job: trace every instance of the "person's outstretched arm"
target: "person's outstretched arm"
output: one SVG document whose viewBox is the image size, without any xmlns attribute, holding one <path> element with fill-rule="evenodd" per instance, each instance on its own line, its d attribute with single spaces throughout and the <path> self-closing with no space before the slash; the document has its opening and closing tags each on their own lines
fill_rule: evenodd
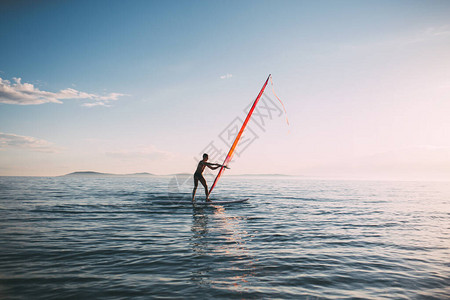
<svg viewBox="0 0 450 300">
<path fill-rule="evenodd" d="M 214 170 L 218 168 L 223 166 L 225 168 L 230 169 L 226 166 L 215 163 L 206 163 L 206 164 L 210 169 Z"/>
</svg>

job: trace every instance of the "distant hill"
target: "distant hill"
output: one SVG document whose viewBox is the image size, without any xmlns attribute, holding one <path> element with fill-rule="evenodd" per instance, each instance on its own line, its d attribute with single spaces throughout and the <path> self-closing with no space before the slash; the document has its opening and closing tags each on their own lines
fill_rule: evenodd
<svg viewBox="0 0 450 300">
<path fill-rule="evenodd" d="M 90 171 L 76 171 L 78 172 L 73 172 L 68 174 L 62 175 L 64 176 L 73 177 L 78 176 L 82 176 L 101 177 L 122 176 L 155 176 L 157 175 L 150 173 L 146 172 L 127 174 L 119 174 L 105 173 Z"/>
<path fill-rule="evenodd" d="M 191 176 L 194 174 L 190 173 L 177 173 L 173 174 L 169 174 L 168 176 Z"/>
<path fill-rule="evenodd" d="M 139 172 L 141 173 L 137 173 L 125 174 L 125 176 L 158 176 L 156 175 L 151 173 L 145 172 Z"/>
<path fill-rule="evenodd" d="M 89 177 L 111 177 L 116 176 L 145 177 L 158 176 L 158 175 L 146 172 L 135 173 L 127 174 L 120 174 L 106 173 L 91 171 L 79 171 L 66 174 L 61 176 L 74 177 L 78 176 Z M 228 175 L 226 176 L 239 177 L 292 177 L 292 175 L 280 174 L 241 174 L 239 175 Z M 191 176 L 194 174 L 188 173 L 178 173 L 174 174 L 164 175 L 166 176 Z M 206 173 L 204 176 L 215 176 L 215 174 Z"/>
</svg>

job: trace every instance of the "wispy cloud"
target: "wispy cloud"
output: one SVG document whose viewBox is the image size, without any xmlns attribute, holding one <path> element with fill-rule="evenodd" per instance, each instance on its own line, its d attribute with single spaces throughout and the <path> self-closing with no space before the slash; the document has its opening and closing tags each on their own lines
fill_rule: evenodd
<svg viewBox="0 0 450 300">
<path fill-rule="evenodd" d="M 392 37 L 387 37 L 382 39 L 374 40 L 368 42 L 360 43 L 340 44 L 339 47 L 342 50 L 347 51 L 351 50 L 358 51 L 376 51 L 389 49 L 401 47 L 410 47 L 411 45 L 423 43 L 431 41 L 444 40 L 450 38 L 450 25 L 440 25 L 442 26 L 428 27 L 418 31 L 415 31 Z"/>
<path fill-rule="evenodd" d="M 448 25 L 441 25 L 443 26 L 433 27 L 429 27 L 423 31 L 422 30 L 422 34 L 429 36 L 446 36 L 450 35 L 450 26 Z"/>
<path fill-rule="evenodd" d="M 57 152 L 62 149 L 55 146 L 51 143 L 45 140 L 39 139 L 33 137 L 27 136 L 23 136 L 14 134 L 4 133 L 0 132 L 0 150 L 4 150 L 8 148 L 13 149 L 20 149 L 40 152 L 53 153 Z"/>
<path fill-rule="evenodd" d="M 233 75 L 228 73 L 219 77 L 221 78 L 219 79 L 227 79 L 232 78 Z"/>
<path fill-rule="evenodd" d="M 62 103 L 61 100 L 70 99 L 84 99 L 92 101 L 90 102 L 84 103 L 83 106 L 91 107 L 94 106 L 108 106 L 109 101 L 118 100 L 118 98 L 126 95 L 118 93 L 111 93 L 104 95 L 93 94 L 80 91 L 70 88 L 65 89 L 55 93 L 53 92 L 43 91 L 29 83 L 22 83 L 20 78 L 13 78 L 14 84 L 7 80 L 0 78 L 0 103 L 20 105 L 35 105 L 47 103 Z"/>
<path fill-rule="evenodd" d="M 98 101 L 96 102 L 91 102 L 83 103 L 82 106 L 87 107 L 91 107 L 100 106 L 108 107 L 112 106 L 108 104 L 107 101 Z"/>
</svg>

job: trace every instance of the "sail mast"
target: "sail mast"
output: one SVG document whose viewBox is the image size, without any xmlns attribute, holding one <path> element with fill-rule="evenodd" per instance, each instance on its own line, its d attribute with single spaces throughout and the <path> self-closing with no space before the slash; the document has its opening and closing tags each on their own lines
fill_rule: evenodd
<svg viewBox="0 0 450 300">
<path fill-rule="evenodd" d="M 244 120 L 243 124 L 234 141 L 216 177 L 209 191 L 208 196 L 212 191 L 216 185 L 218 180 L 222 174 L 225 168 L 223 167 L 228 165 L 232 158 L 236 147 L 251 117 L 254 110 L 264 91 L 268 83 L 269 79 L 271 76 L 269 73 L 269 75 L 263 86 L 260 91 L 247 115 L 246 119 Z"/>
</svg>

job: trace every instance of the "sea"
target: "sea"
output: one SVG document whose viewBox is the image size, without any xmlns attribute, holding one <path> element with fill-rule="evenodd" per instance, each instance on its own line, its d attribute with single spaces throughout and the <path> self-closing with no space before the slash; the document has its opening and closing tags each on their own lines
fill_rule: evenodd
<svg viewBox="0 0 450 300">
<path fill-rule="evenodd" d="M 199 185 L 195 206 L 189 201 L 193 183 L 192 176 L 177 175 L 157 177 L 0 177 L 0 299 L 450 299 L 450 182 L 421 182 L 318 180 L 290 177 L 267 177 L 223 176 L 210 197 L 214 200 L 224 201 L 249 198 L 248 202 L 222 205 L 202 205 L 205 193 Z"/>
</svg>

